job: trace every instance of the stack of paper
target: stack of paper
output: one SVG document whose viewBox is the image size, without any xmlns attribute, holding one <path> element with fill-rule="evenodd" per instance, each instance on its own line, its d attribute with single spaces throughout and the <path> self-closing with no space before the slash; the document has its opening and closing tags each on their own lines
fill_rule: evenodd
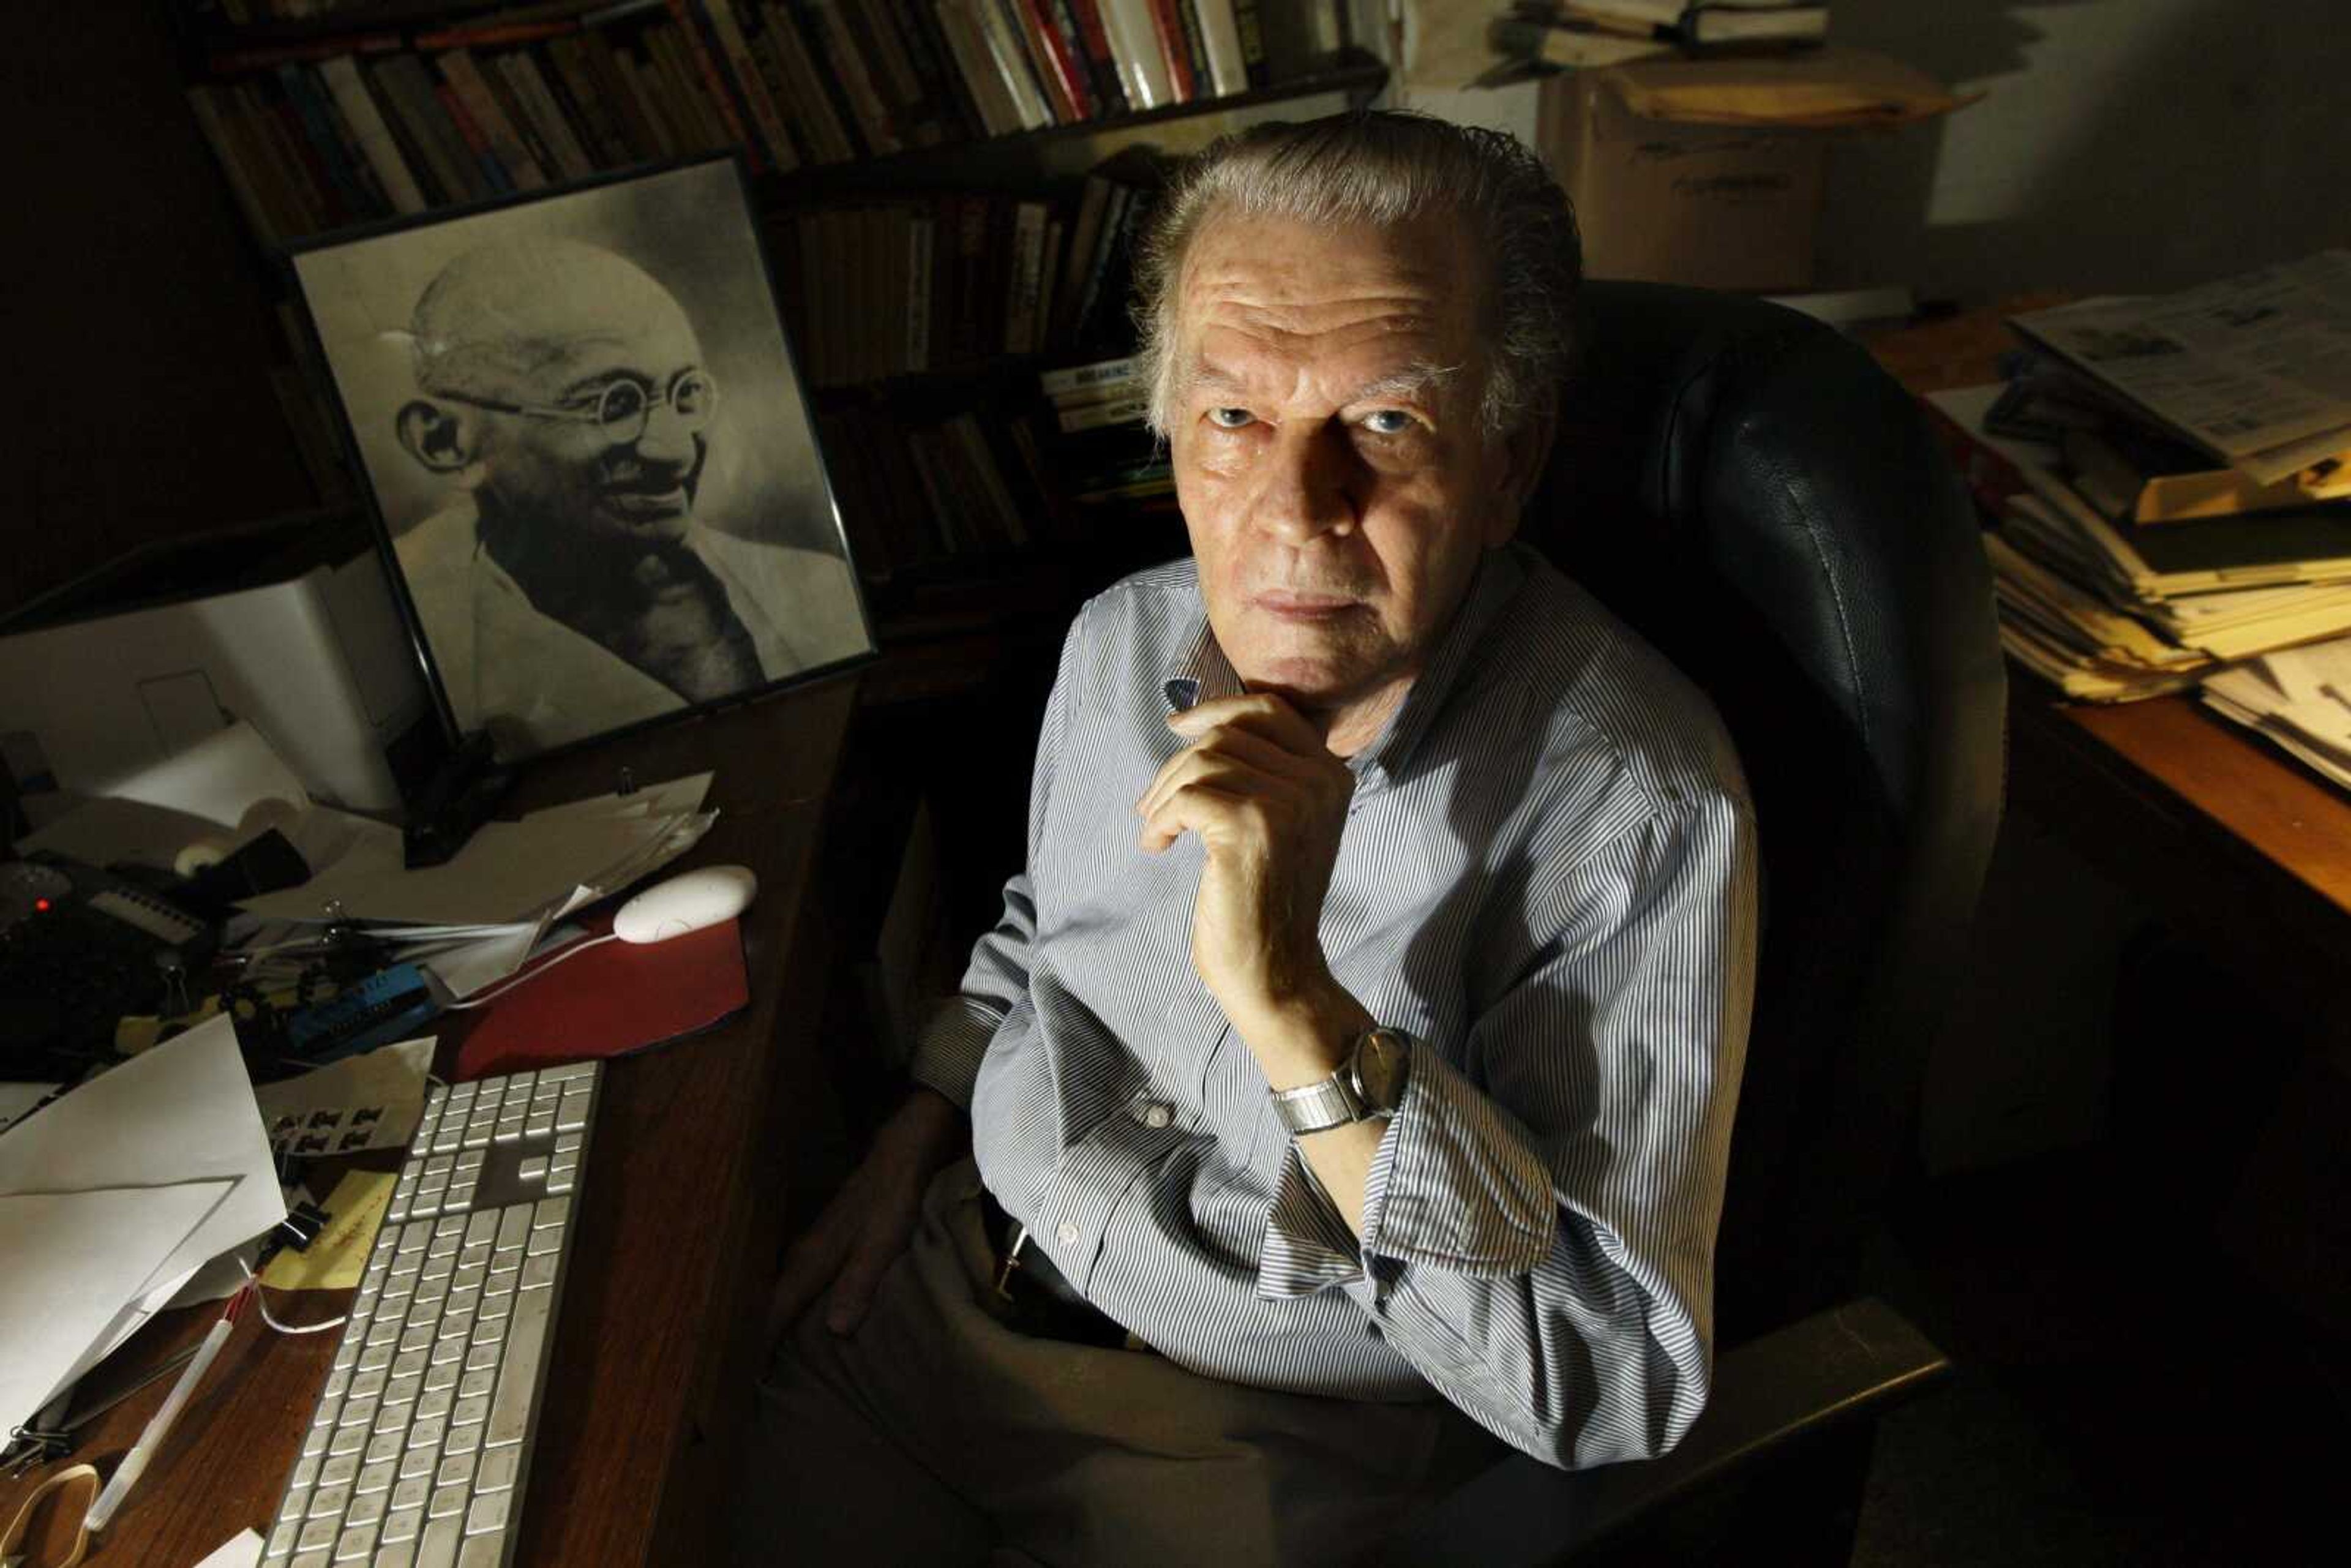
<svg viewBox="0 0 2351 1568">
<path fill-rule="evenodd" d="M 0 1432 L 28 1420 L 172 1297 L 204 1264 L 270 1229 L 287 1215 L 267 1141 L 231 1022 L 220 1017 L 104 1073 L 14 1124 L 0 1138 Z"/>
<path fill-rule="evenodd" d="M 2351 520 L 2328 513 L 2272 513 L 2142 526 L 2116 521 L 2088 503 L 2062 469 L 2056 446 L 1994 434 L 1986 422 L 2003 388 L 1988 385 L 1930 394 L 1927 401 L 1958 449 L 1980 498 L 2002 515 L 2000 528 L 1983 537 L 1994 575 L 2003 646 L 2019 661 L 2073 697 L 2099 701 L 2131 700 L 2189 688 L 2227 662 L 2351 630 Z"/>
<path fill-rule="evenodd" d="M 2229 717 L 2260 731 L 2342 788 L 2351 789 L 2351 638 L 2344 638 L 2272 653 L 2208 678 L 2204 691 L 2206 704 Z"/>
</svg>

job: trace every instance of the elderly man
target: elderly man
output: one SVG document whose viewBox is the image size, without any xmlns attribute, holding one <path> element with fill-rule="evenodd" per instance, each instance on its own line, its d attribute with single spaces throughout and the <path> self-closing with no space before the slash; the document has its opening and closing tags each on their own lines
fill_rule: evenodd
<svg viewBox="0 0 2351 1568">
<path fill-rule="evenodd" d="M 1130 579 L 1087 604 L 1067 641 L 1037 752 L 1026 868 L 914 1063 L 919 1087 L 785 1266 L 776 1315 L 789 1329 L 765 1390 L 745 1555 L 768 1561 L 1320 1563 L 1365 1560 L 1416 1497 L 1447 1481 L 1477 1427 L 1561 1467 L 1654 1456 L 1677 1440 L 1707 1397 L 1712 1252 L 1751 988 L 1756 865 L 1750 809 L 1736 758 L 1705 700 L 1583 593 L 1510 538 L 1546 454 L 1578 266 L 1574 224 L 1556 186 L 1513 141 L 1411 117 L 1370 116 L 1249 130 L 1210 149 L 1162 204 L 1138 276 L 1157 422 L 1170 444 L 1194 559 Z"/>
<path fill-rule="evenodd" d="M 397 436 L 411 457 L 459 489 L 457 503 L 400 537 L 394 546 L 450 699 L 464 729 L 488 726 L 509 755 L 535 751 L 751 688 L 868 649 L 847 564 L 831 554 L 768 544 L 699 525 L 695 515 L 719 390 L 685 313 L 662 284 L 620 256 L 581 242 L 538 240 L 486 246 L 453 259 L 420 297 L 411 327 L 418 396 L 397 413 Z"/>
</svg>

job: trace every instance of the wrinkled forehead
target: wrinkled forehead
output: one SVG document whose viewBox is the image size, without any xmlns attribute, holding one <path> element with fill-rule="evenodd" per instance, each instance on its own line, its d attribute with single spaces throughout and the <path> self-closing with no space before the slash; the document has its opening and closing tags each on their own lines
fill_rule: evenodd
<svg viewBox="0 0 2351 1568">
<path fill-rule="evenodd" d="M 625 371 L 658 383 L 700 358 L 699 343 L 682 308 L 661 283 L 611 252 L 580 245 L 551 245 L 475 254 L 452 264 L 421 299 L 412 328 L 418 380 L 423 389 L 499 393 L 528 399 L 557 396 L 574 384 Z"/>
</svg>

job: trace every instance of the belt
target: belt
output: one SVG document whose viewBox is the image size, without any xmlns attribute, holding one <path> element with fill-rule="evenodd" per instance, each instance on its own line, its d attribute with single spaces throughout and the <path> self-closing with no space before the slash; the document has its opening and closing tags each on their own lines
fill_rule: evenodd
<svg viewBox="0 0 2351 1568">
<path fill-rule="evenodd" d="M 995 1294 L 1008 1307 L 1004 1319 L 1014 1330 L 1031 1336 L 1108 1348 L 1123 1347 L 1129 1339 L 1124 1327 L 1098 1309 L 1067 1280 L 1029 1234 L 1025 1224 L 1005 1211 L 991 1194 L 983 1189 L 980 1201 L 984 1228 L 997 1261 L 994 1281 Z"/>
</svg>

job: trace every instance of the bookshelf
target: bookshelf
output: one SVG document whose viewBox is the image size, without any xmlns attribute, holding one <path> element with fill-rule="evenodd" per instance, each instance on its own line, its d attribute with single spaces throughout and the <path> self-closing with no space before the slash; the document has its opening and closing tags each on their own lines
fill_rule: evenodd
<svg viewBox="0 0 2351 1568">
<path fill-rule="evenodd" d="M 1367 105 L 1388 79 L 1380 58 L 1347 45 L 1338 0 L 1253 0 L 1263 42 L 1245 80 L 1196 55 L 1195 97 L 1134 109 L 1118 82 L 1132 75 L 1116 53 L 1071 76 L 1082 29 L 1062 37 L 1061 97 L 1045 92 L 1051 18 L 1097 14 L 1114 0 L 590 0 L 499 5 L 471 0 L 309 0 L 303 16 L 266 0 L 153 0 L 171 16 L 191 107 L 246 226 L 266 287 L 280 287 L 278 257 L 291 243 L 395 215 L 387 154 L 409 175 L 408 212 L 461 208 L 506 194 L 505 162 L 526 161 L 548 184 L 674 158 L 734 149 L 749 166 L 769 256 L 886 655 L 923 647 L 922 664 L 947 673 L 1051 647 L 1076 601 L 1128 570 L 1185 549 L 1171 494 L 1078 506 L 1056 491 L 1055 416 L 1039 392 L 1040 372 L 1123 353 L 1123 270 L 1112 271 L 1083 332 L 1044 290 L 1082 287 L 1120 248 L 1148 204 L 1080 240 L 1079 208 L 1092 171 L 1123 164 L 1135 191 L 1145 148 L 1178 156 L 1249 121 Z M 1011 244 L 1016 213 L 1038 283 L 1039 330 L 1005 341 L 1006 277 L 988 272 L 977 296 L 938 300 L 939 349 L 915 362 L 871 350 L 861 333 L 914 338 L 872 313 L 893 307 L 886 290 L 832 287 L 876 256 L 869 227 L 840 256 L 805 239 L 841 212 L 887 223 L 900 252 L 907 225 L 934 225 L 943 267 L 958 204 L 987 206 L 986 260 Z M 1025 59 L 1034 97 L 1016 129 L 947 33 L 954 13 L 993 16 L 1027 52 L 987 56 L 1008 82 Z M 289 406 L 287 416 L 326 489 L 334 440 Z M 389 133 L 362 147 L 351 128 L 371 104 Z M 967 336 L 973 297 L 992 299 L 979 341 Z M 805 92 L 810 62 L 825 76 L 821 102 Z M 1181 5 L 1250 8 L 1251 0 L 1179 0 Z M 829 256 L 832 278 L 804 276 Z M 893 512 L 889 540 L 872 514 Z"/>
</svg>

